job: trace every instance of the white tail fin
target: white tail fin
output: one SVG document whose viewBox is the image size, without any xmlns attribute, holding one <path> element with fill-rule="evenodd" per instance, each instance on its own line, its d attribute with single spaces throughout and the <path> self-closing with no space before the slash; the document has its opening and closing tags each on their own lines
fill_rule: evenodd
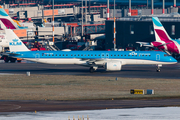
<svg viewBox="0 0 180 120">
<path fill-rule="evenodd" d="M 10 52 L 25 51 L 30 51 L 19 38 L 11 29 L 5 29 L 6 37 L 9 42 L 9 46 Z"/>
<path fill-rule="evenodd" d="M 169 36 L 161 23 L 157 17 L 152 17 L 153 24 L 155 35 L 156 41 L 163 41 L 172 40 Z"/>
</svg>

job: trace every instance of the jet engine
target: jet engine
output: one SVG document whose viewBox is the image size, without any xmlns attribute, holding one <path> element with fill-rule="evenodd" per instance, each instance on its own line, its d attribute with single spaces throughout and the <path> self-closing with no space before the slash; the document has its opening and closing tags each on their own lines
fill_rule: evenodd
<svg viewBox="0 0 180 120">
<path fill-rule="evenodd" d="M 122 66 L 121 62 L 119 61 L 110 61 L 105 64 L 105 69 L 108 71 L 120 71 Z"/>
</svg>

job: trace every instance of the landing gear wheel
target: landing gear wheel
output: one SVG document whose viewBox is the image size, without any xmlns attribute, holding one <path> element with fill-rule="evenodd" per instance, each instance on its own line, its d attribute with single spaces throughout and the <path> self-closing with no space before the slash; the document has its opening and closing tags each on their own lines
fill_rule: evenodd
<svg viewBox="0 0 180 120">
<path fill-rule="evenodd" d="M 16 58 L 10 58 L 10 62 L 12 63 L 16 62 Z"/>
<path fill-rule="evenodd" d="M 157 72 L 160 72 L 160 69 L 156 69 Z"/>
<path fill-rule="evenodd" d="M 22 60 L 17 60 L 18 63 L 22 62 L 20 61 Z"/>
<path fill-rule="evenodd" d="M 4 58 L 5 63 L 8 63 L 9 62 L 9 58 L 10 57 L 6 56 Z"/>
<path fill-rule="evenodd" d="M 91 73 L 92 73 L 96 70 L 92 67 L 91 66 L 89 70 L 90 72 Z"/>
</svg>

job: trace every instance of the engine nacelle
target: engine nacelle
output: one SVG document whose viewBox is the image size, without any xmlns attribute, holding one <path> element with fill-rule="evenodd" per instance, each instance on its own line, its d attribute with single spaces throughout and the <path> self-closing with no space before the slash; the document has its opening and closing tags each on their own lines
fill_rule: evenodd
<svg viewBox="0 0 180 120">
<path fill-rule="evenodd" d="M 119 61 L 110 61 L 105 64 L 105 69 L 108 71 L 120 71 L 122 66 L 121 62 Z"/>
</svg>

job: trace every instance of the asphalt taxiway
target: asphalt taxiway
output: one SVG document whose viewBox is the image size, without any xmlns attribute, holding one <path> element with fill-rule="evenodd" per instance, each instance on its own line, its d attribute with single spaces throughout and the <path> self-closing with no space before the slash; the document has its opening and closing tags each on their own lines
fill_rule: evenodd
<svg viewBox="0 0 180 120">
<path fill-rule="evenodd" d="M 156 66 L 154 65 L 126 65 L 122 66 L 122 70 L 120 71 L 105 71 L 105 69 L 101 68 L 96 71 L 97 72 L 91 73 L 89 71 L 89 67 L 87 67 L 76 65 L 55 65 L 36 63 L 29 63 L 25 61 L 21 63 L 7 63 L 1 62 L 0 65 L 0 74 L 26 74 L 27 70 L 28 71 L 32 74 L 37 74 L 56 75 L 74 75 L 93 76 L 101 76 L 120 77 L 124 77 L 143 78 L 156 78 L 179 79 L 180 77 L 180 73 L 179 75 L 180 69 L 180 63 L 175 64 L 171 65 L 163 65 L 160 72 L 156 72 Z"/>
<path fill-rule="evenodd" d="M 176 106 L 180 106 L 180 99 L 178 98 L 173 98 L 171 99 L 163 99 L 145 100 L 103 100 L 85 101 L 0 101 L 0 112 L 25 112 L 44 111 L 71 111 L 84 110 L 111 109 L 133 108 L 154 107 L 161 107 Z"/>
</svg>

